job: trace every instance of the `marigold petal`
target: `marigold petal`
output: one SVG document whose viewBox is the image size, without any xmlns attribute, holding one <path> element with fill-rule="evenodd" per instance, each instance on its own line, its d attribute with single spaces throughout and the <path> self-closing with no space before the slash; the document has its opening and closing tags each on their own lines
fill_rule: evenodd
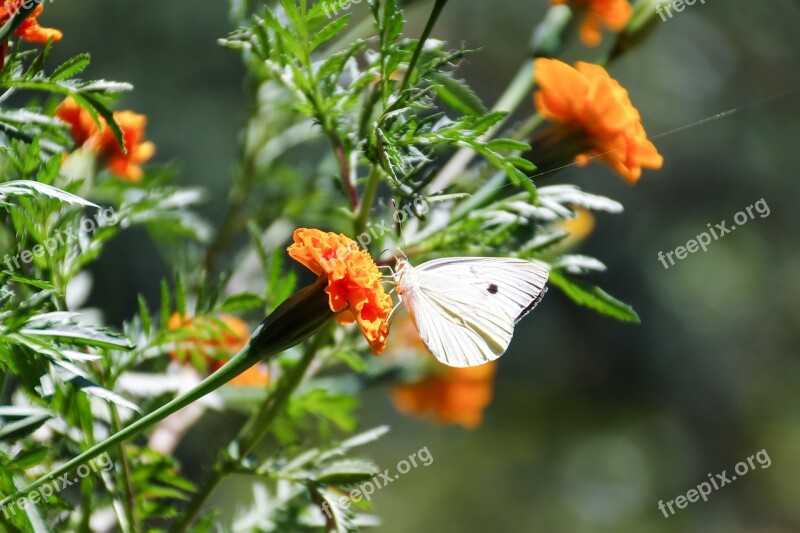
<svg viewBox="0 0 800 533">
<path fill-rule="evenodd" d="M 543 58 L 535 59 L 534 75 L 537 86 L 547 88 L 547 90 L 540 90 L 535 94 L 537 110 L 548 118 L 559 120 L 564 120 L 581 113 L 585 106 L 585 101 L 588 94 L 589 85 L 585 78 L 568 65 L 557 60 Z"/>
<path fill-rule="evenodd" d="M 607 28 L 612 31 L 618 32 L 626 26 L 634 11 L 629 0 L 551 0 L 551 4 L 569 4 L 579 13 L 584 14 L 580 29 L 581 40 L 588 46 L 598 46 L 602 40 L 602 27 Z"/>
<path fill-rule="evenodd" d="M 639 179 L 643 168 L 658 169 L 663 165 L 663 159 L 652 142 L 647 137 L 638 111 L 631 102 L 627 92 L 617 81 L 611 78 L 603 67 L 579 61 L 574 68 L 560 61 L 547 59 L 536 59 L 535 74 L 538 87 L 534 100 L 537 108 L 544 116 L 565 126 L 583 138 L 584 145 L 590 148 L 590 152 L 575 154 L 575 162 L 582 167 L 595 157 L 604 161 L 624 179 L 632 183 Z"/>
<path fill-rule="evenodd" d="M 329 304 L 332 311 L 337 314 L 337 321 L 343 324 L 356 322 L 376 356 L 384 350 L 388 333 L 388 317 L 392 308 L 392 302 L 382 285 L 382 275 L 366 250 L 360 250 L 355 242 L 344 235 L 307 228 L 299 228 L 293 234 L 294 243 L 288 247 L 288 254 L 316 274 L 327 278 L 328 284 L 325 290 L 329 297 Z"/>
<path fill-rule="evenodd" d="M 402 383 L 395 386 L 391 395 L 393 403 L 398 410 L 406 415 L 429 417 L 443 424 L 458 424 L 468 429 L 473 429 L 481 423 L 484 409 L 490 404 L 493 392 L 493 378 L 497 364 L 492 362 L 477 367 L 461 368 L 452 368 L 441 365 L 439 372 L 417 383 Z"/>
</svg>

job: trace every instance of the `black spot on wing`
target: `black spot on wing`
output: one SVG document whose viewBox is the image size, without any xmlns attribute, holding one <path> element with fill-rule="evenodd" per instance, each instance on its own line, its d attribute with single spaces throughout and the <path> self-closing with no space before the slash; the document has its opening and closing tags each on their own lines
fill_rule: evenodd
<svg viewBox="0 0 800 533">
<path fill-rule="evenodd" d="M 496 294 L 498 291 L 498 286 L 495 284 L 490 284 L 487 290 L 490 294 Z"/>
</svg>

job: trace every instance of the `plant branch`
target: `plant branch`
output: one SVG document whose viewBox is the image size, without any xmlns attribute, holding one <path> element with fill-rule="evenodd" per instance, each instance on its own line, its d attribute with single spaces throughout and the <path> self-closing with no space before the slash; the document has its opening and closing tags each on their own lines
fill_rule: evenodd
<svg viewBox="0 0 800 533">
<path fill-rule="evenodd" d="M 301 382 L 320 347 L 327 338 L 323 331 L 317 334 L 313 342 L 305 351 L 302 357 L 291 370 L 286 374 L 272 394 L 262 404 L 260 410 L 249 419 L 237 438 L 238 443 L 239 457 L 245 457 L 250 454 L 269 431 L 273 422 L 283 411 L 291 396 Z M 217 486 L 232 471 L 221 453 L 210 476 L 206 481 L 202 488 L 194 497 L 184 512 L 182 518 L 169 530 L 175 533 L 182 533 L 188 530 Z"/>
<path fill-rule="evenodd" d="M 376 196 L 379 183 L 380 183 L 381 171 L 379 165 L 374 165 L 370 174 L 365 191 L 362 199 L 360 208 L 356 217 L 354 227 L 356 236 L 364 232 L 369 218 L 370 212 Z"/>
<path fill-rule="evenodd" d="M 410 61 L 399 92 L 402 94 L 408 86 L 413 76 L 415 68 L 425 44 L 446 4 L 448 0 L 436 0 L 433 9 Z"/>
</svg>

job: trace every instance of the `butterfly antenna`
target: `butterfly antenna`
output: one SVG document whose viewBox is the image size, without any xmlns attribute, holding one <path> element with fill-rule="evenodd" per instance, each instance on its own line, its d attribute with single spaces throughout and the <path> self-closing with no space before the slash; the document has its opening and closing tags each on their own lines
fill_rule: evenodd
<svg viewBox="0 0 800 533">
<path fill-rule="evenodd" d="M 407 244 L 404 236 L 402 224 L 402 217 L 397 216 L 398 214 L 398 209 L 397 204 L 394 198 L 392 198 L 391 203 L 394 211 L 395 217 L 394 217 L 397 222 L 397 224 L 403 245 L 403 248 L 407 248 Z M 400 252 L 407 261 L 408 258 L 403 249 L 399 249 Z"/>
</svg>

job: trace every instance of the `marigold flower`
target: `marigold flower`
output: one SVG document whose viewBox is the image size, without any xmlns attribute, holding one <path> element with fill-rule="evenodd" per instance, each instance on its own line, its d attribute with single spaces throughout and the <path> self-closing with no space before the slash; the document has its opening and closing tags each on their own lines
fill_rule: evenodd
<svg viewBox="0 0 800 533">
<path fill-rule="evenodd" d="M 109 171 L 132 182 L 139 182 L 143 177 L 143 171 L 140 165 L 151 159 L 156 151 L 154 143 L 144 140 L 144 129 L 147 123 L 147 118 L 143 115 L 127 111 L 114 112 L 114 118 L 119 125 L 123 133 L 123 143 L 125 147 L 125 153 L 120 147 L 110 129 L 106 126 L 101 133 L 99 144 L 100 151 L 106 157 L 106 165 Z"/>
<path fill-rule="evenodd" d="M 388 332 L 388 317 L 392 309 L 392 300 L 383 287 L 381 274 L 368 252 L 359 249 L 356 242 L 343 235 L 313 229 L 301 228 L 294 232 L 294 243 L 288 249 L 289 255 L 319 276 L 327 278 L 328 284 L 324 291 L 328 294 L 330 308 L 339 323 L 346 324 L 356 321 L 374 353 L 378 355 L 385 349 Z"/>
<path fill-rule="evenodd" d="M 70 133 L 76 146 L 82 146 L 95 137 L 98 131 L 98 127 L 93 120 L 89 112 L 82 107 L 72 98 L 67 98 L 60 103 L 56 109 L 56 117 L 70 126 Z"/>
<path fill-rule="evenodd" d="M 392 391 L 392 402 L 399 411 L 407 415 L 428 417 L 444 424 L 458 424 L 468 429 L 473 429 L 479 426 L 483 418 L 483 411 L 491 402 L 493 391 L 493 378 L 496 368 L 496 362 L 491 362 L 475 367 L 455 368 L 438 364 L 439 372 L 417 383 L 403 383 L 395 385 Z"/>
<path fill-rule="evenodd" d="M 633 8 L 628 0 L 551 0 L 551 4 L 569 4 L 577 11 L 583 15 L 580 31 L 581 40 L 588 46 L 598 46 L 602 40 L 602 26 L 617 33 L 625 27 L 632 16 Z"/>
<path fill-rule="evenodd" d="M 63 36 L 62 32 L 56 29 L 50 28 L 46 28 L 39 26 L 37 19 L 43 11 L 44 8 L 40 3 L 13 33 L 15 35 L 28 42 L 37 43 L 46 43 L 48 40 L 59 41 Z M 0 7 L 0 26 L 4 25 L 10 18 L 20 10 L 22 4 L 25 0 L 5 1 Z"/>
<path fill-rule="evenodd" d="M 625 89 L 600 66 L 579 61 L 574 68 L 558 60 L 540 58 L 535 61 L 535 81 L 539 88 L 534 97 L 537 110 L 545 117 L 558 123 L 558 127 L 579 138 L 584 149 L 575 156 L 576 163 L 583 166 L 596 157 L 602 159 L 626 180 L 633 183 L 640 179 L 642 168 L 659 169 L 663 164 L 663 159 L 652 142 L 648 140 L 638 111 L 632 104 Z"/>
<path fill-rule="evenodd" d="M 154 143 L 144 140 L 144 129 L 148 119 L 143 115 L 127 111 L 115 112 L 113 116 L 123 132 L 124 152 L 120 147 L 113 133 L 103 120 L 99 128 L 87 110 L 78 105 L 72 98 L 67 98 L 57 107 L 56 116 L 70 126 L 71 135 L 77 147 L 85 147 L 95 153 L 104 163 L 110 172 L 127 181 L 138 182 L 143 178 L 143 171 L 140 165 L 152 158 L 156 150 Z"/>
</svg>

